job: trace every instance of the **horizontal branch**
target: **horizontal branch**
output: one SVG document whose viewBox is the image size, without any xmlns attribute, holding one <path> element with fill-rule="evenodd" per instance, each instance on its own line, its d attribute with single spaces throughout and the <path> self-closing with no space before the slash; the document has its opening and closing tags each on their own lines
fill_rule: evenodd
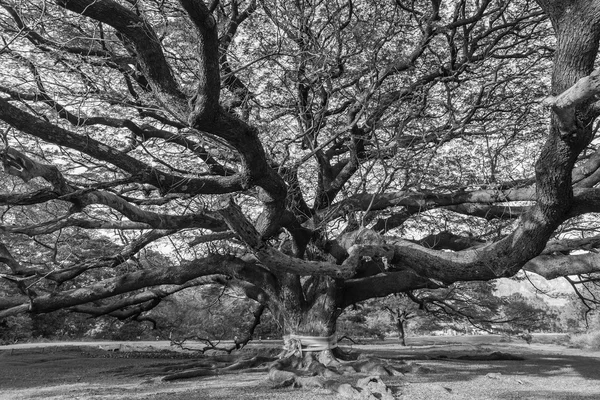
<svg viewBox="0 0 600 400">
<path fill-rule="evenodd" d="M 230 231 L 221 232 L 217 233 L 198 236 L 194 239 L 192 241 L 188 242 L 188 246 L 192 247 L 200 244 L 207 243 L 220 240 L 226 240 L 231 239 L 237 237 L 235 233 Z"/>
<path fill-rule="evenodd" d="M 523 269 L 530 272 L 533 272 L 549 280 L 561 277 L 565 277 L 571 275 L 594 273 L 600 272 L 600 254 L 594 253 L 571 255 L 542 255 L 535 258 L 524 265 Z"/>
<path fill-rule="evenodd" d="M 60 198 L 62 200 L 73 202 L 79 205 L 84 206 L 95 204 L 100 204 L 105 205 L 117 211 L 132 221 L 143 223 L 157 229 L 174 229 L 201 228 L 211 230 L 216 232 L 226 230 L 226 226 L 215 212 L 200 212 L 186 215 L 164 214 L 148 211 L 131 204 L 119 196 L 105 191 L 85 190 L 70 193 Z"/>
<path fill-rule="evenodd" d="M 67 227 L 77 227 L 87 229 L 98 229 L 139 230 L 152 228 L 152 226 L 144 222 L 126 221 L 109 221 L 103 220 L 78 218 L 71 215 L 68 215 L 38 224 L 26 226 L 14 226 L 0 225 L 0 233 L 23 234 L 30 236 L 43 235 L 51 233 Z"/>
<path fill-rule="evenodd" d="M 209 215 L 209 213 L 198 213 L 187 215 L 169 215 L 144 210 L 130 203 L 121 197 L 110 192 L 90 189 L 77 190 L 71 184 L 67 183 L 56 166 L 39 163 L 12 148 L 8 148 L 4 157 L 4 163 L 6 171 L 11 174 L 16 175 L 27 181 L 35 177 L 41 177 L 52 183 L 55 191 L 61 194 L 59 199 L 71 202 L 79 208 L 94 204 L 100 204 L 108 206 L 133 221 L 147 224 L 151 227 L 159 229 L 167 229 L 202 228 L 217 231 L 225 230 L 225 224 L 219 219 L 217 214 Z M 66 220 L 61 222 L 45 224 L 46 228 L 58 225 L 58 229 L 66 224 Z"/>
<path fill-rule="evenodd" d="M 9 194 L 0 193 L 0 206 L 26 205 L 31 205 L 44 203 L 58 198 L 59 194 L 51 190 L 45 189 L 41 189 L 34 192 Z"/>
<path fill-rule="evenodd" d="M 535 201 L 535 188 L 529 186 L 525 187 L 512 188 L 505 190 L 478 190 L 470 192 L 462 191 L 441 194 L 437 193 L 417 192 L 412 191 L 378 194 L 363 193 L 357 194 L 334 204 L 330 207 L 319 212 L 320 216 L 329 220 L 339 217 L 352 210 L 369 211 L 379 211 L 394 207 L 408 207 L 415 210 L 425 211 L 434 208 L 457 206 L 465 204 L 489 204 L 520 201 Z M 480 213 L 474 205 L 473 213 Z M 499 214 L 500 210 L 493 210 L 495 214 Z M 510 214 L 509 207 L 505 212 Z M 518 211 L 523 212 L 519 207 Z"/>
<path fill-rule="evenodd" d="M 88 304 L 71 307 L 69 311 L 88 314 L 96 317 L 104 315 L 108 315 L 122 319 L 129 317 L 128 313 L 124 309 L 131 306 L 161 299 L 168 296 L 191 287 L 215 283 L 215 280 L 209 276 L 195 279 L 187 282 L 182 285 L 171 286 L 152 289 L 130 295 L 106 304 Z"/>
<path fill-rule="evenodd" d="M 363 278 L 346 280 L 343 284 L 343 307 L 345 307 L 371 298 L 380 297 L 384 297 L 390 294 L 413 290 L 426 288 L 433 289 L 439 288 L 440 284 L 425 277 L 421 276 L 410 270 L 386 272 L 372 276 Z"/>
<path fill-rule="evenodd" d="M 502 261 L 498 259 L 498 265 L 491 263 L 487 265 L 477 260 L 477 252 L 484 254 L 483 243 L 471 239 L 447 233 L 436 238 L 430 237 L 424 239 L 424 244 L 431 244 L 437 249 L 453 248 L 455 243 L 459 245 L 455 252 L 446 252 L 446 260 L 441 260 L 444 253 L 422 248 L 418 245 L 407 242 L 375 246 L 371 250 L 372 254 L 391 252 L 394 256 L 388 258 L 388 265 L 382 264 L 381 272 L 371 276 L 348 280 L 343 284 L 345 306 L 373 297 L 381 297 L 394 293 L 422 288 L 434 288 L 460 281 L 487 280 L 505 276 Z M 549 242 L 542 253 L 523 264 L 522 269 L 535 273 L 549 280 L 571 275 L 595 273 L 600 272 L 600 254 L 593 252 L 571 255 L 555 254 L 559 251 L 588 250 L 600 247 L 600 237 L 582 239 L 557 240 Z M 459 251 L 465 248 L 472 249 L 474 247 L 479 250 Z M 506 256 L 506 264 L 511 262 Z M 363 244 L 363 248 L 369 248 Z"/>
<path fill-rule="evenodd" d="M 149 287 L 164 285 L 182 285 L 191 280 L 203 276 L 223 273 L 234 274 L 252 266 L 239 259 L 229 256 L 211 255 L 205 258 L 188 262 L 172 268 L 143 270 L 129 273 L 113 278 L 104 280 L 84 287 L 68 290 L 62 292 L 39 296 L 31 299 L 29 304 L 22 304 L 0 312 L 0 318 L 26 311 L 33 313 L 46 313 L 95 301 Z"/>
<path fill-rule="evenodd" d="M 157 169 L 132 157 L 127 154 L 106 145 L 90 137 L 76 134 L 32 115 L 11 104 L 6 100 L 0 97 L 0 119 L 18 130 L 53 144 L 76 150 L 95 158 L 112 164 L 131 174 L 138 182 L 150 184 L 156 187 L 163 193 L 217 194 L 234 192 L 242 190 L 241 179 L 239 175 L 227 176 L 211 176 L 200 178 L 174 175 Z"/>
</svg>

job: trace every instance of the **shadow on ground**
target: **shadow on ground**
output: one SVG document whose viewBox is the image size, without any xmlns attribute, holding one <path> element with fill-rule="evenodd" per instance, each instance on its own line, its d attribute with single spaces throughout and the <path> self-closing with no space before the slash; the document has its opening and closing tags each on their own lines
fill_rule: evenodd
<svg viewBox="0 0 600 400">
<path fill-rule="evenodd" d="M 467 343 L 439 344 L 403 348 L 393 343 L 362 346 L 354 346 L 354 350 L 393 360 L 398 363 L 406 362 L 414 364 L 413 372 L 400 377 L 387 377 L 387 383 L 400 398 L 413 400 L 443 398 L 456 399 L 551 400 L 600 398 L 600 354 L 571 349 L 556 345 L 508 343 L 484 343 Z M 219 399 L 290 399 L 299 400 L 336 398 L 323 391 L 301 392 L 290 389 L 280 390 L 272 389 L 263 374 L 258 373 L 193 379 L 171 383 L 157 383 L 167 370 L 172 371 L 206 358 L 185 356 L 171 352 L 140 353 L 108 352 L 97 348 L 81 347 L 46 348 L 0 351 L 0 399 L 79 399 L 83 398 L 106 399 L 184 400 L 194 398 Z M 522 361 L 464 360 L 461 356 L 485 355 L 497 351 L 523 357 Z"/>
</svg>

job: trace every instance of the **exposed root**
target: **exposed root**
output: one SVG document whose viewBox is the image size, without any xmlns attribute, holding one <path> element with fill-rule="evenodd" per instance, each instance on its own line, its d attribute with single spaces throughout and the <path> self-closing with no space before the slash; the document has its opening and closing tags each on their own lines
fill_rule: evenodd
<svg viewBox="0 0 600 400">
<path fill-rule="evenodd" d="M 377 376 L 369 376 L 358 380 L 356 385 L 352 385 L 345 383 L 340 384 L 335 382 L 330 381 L 326 383 L 325 387 L 336 393 L 342 397 L 350 399 L 363 400 L 393 400 L 394 396 L 392 392 L 382 380 Z"/>
<path fill-rule="evenodd" d="M 256 356 L 249 359 L 236 362 L 228 366 L 217 368 L 213 365 L 207 368 L 197 368 L 167 375 L 160 380 L 165 381 L 171 381 L 181 379 L 187 379 L 196 377 L 238 373 L 251 371 L 256 372 L 266 372 L 268 368 L 255 368 L 274 360 L 270 357 Z"/>
<path fill-rule="evenodd" d="M 294 355 L 283 358 L 271 364 L 269 371 L 269 380 L 274 383 L 274 388 L 290 387 L 325 388 L 345 398 L 354 399 L 394 399 L 392 392 L 381 379 L 381 377 L 400 376 L 413 370 L 413 366 L 407 364 L 393 365 L 379 359 L 371 358 L 362 358 L 358 360 L 345 361 L 337 359 L 331 351 L 316 353 L 305 353 L 302 358 Z M 358 380 L 355 385 L 343 382 L 339 377 L 353 374 L 364 374 L 368 376 Z"/>
<path fill-rule="evenodd" d="M 164 376 L 161 380 L 164 381 L 171 381 L 181 379 L 186 379 L 203 376 L 211 376 L 218 375 L 218 370 L 202 369 L 192 369 L 194 370 L 189 370 Z"/>
<path fill-rule="evenodd" d="M 525 358 L 508 353 L 498 352 L 492 352 L 491 354 L 485 355 L 478 354 L 476 355 L 465 355 L 457 357 L 459 359 L 464 360 L 487 361 L 508 360 L 521 361 L 525 360 Z"/>
<path fill-rule="evenodd" d="M 189 369 L 172 373 L 163 377 L 163 381 L 248 372 L 267 372 L 268 380 L 273 383 L 273 388 L 293 387 L 298 388 L 318 388 L 327 389 L 344 398 L 360 400 L 370 400 L 377 399 L 390 400 L 394 398 L 391 390 L 382 379 L 393 376 L 401 376 L 407 373 L 421 373 L 418 366 L 396 360 L 392 361 L 364 355 L 360 357 L 334 349 L 317 352 L 306 352 L 299 354 L 293 354 L 277 359 L 272 357 L 256 356 L 249 359 L 233 360 L 229 357 L 221 358 L 217 357 L 192 363 L 186 363 L 185 367 Z M 348 376 L 359 375 L 359 379 L 352 384 L 348 383 Z M 173 371 L 173 367 L 168 370 Z"/>
</svg>

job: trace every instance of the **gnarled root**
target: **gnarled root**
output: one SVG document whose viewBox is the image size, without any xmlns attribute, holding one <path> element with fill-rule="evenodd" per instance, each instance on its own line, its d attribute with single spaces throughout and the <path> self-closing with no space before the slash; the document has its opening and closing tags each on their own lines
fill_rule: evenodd
<svg viewBox="0 0 600 400">
<path fill-rule="evenodd" d="M 357 357 L 337 349 L 329 349 L 324 351 L 289 354 L 279 359 L 257 355 L 249 359 L 235 360 L 230 357 L 226 359 L 213 358 L 185 364 L 186 370 L 172 373 L 163 377 L 162 381 L 248 372 L 268 372 L 268 378 L 273 384 L 274 388 L 290 387 L 303 388 L 320 388 L 329 390 L 347 399 L 368 400 L 380 399 L 387 400 L 393 399 L 392 391 L 381 378 L 401 375 L 411 372 L 419 373 L 418 369 L 413 365 L 396 360 L 392 363 L 388 360 L 363 355 Z M 350 382 L 351 375 L 359 375 L 360 379 Z"/>
<path fill-rule="evenodd" d="M 364 358 L 351 361 L 344 361 L 337 358 L 334 352 L 328 350 L 321 352 L 309 352 L 300 357 L 296 355 L 290 355 L 272 363 L 269 369 L 269 380 L 275 383 L 274 388 L 289 387 L 327 388 L 345 398 L 361 400 L 366 399 L 393 399 L 393 393 L 381 379 L 382 376 L 399 376 L 413 368 L 407 365 L 395 366 L 376 359 Z M 344 376 L 360 373 L 368 376 L 359 379 L 355 385 L 348 384 L 346 379 L 335 379 Z"/>
<path fill-rule="evenodd" d="M 327 381 L 324 386 L 325 387 L 337 393 L 342 397 L 350 399 L 361 400 L 394 400 L 394 396 L 390 388 L 377 376 L 369 376 L 358 380 L 355 386 L 345 383 L 340 384 L 333 381 Z"/>
</svg>

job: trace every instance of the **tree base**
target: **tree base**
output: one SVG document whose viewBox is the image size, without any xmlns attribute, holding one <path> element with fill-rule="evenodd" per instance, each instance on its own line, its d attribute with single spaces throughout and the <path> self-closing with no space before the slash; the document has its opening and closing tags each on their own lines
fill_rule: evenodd
<svg viewBox="0 0 600 400">
<path fill-rule="evenodd" d="M 271 364 L 268 377 L 270 381 L 275 383 L 274 388 L 289 387 L 314 387 L 328 389 L 346 398 L 359 399 L 393 399 L 394 397 L 391 389 L 382 381 L 381 377 L 394 376 L 400 376 L 413 368 L 406 365 L 393 365 L 384 360 L 371 357 L 361 357 L 356 354 L 346 353 L 337 348 L 316 352 L 306 352 L 300 358 L 296 355 L 288 355 Z M 354 385 L 347 382 L 346 377 L 358 374 L 367 376 L 359 379 Z"/>
<path fill-rule="evenodd" d="M 398 377 L 413 372 L 419 372 L 415 365 L 396 360 L 388 360 L 363 354 L 345 352 L 338 348 L 314 352 L 305 352 L 300 355 L 294 354 L 281 354 L 277 357 L 256 355 L 247 359 L 216 358 L 186 365 L 186 370 L 166 375 L 160 380 L 169 381 L 206 376 L 211 376 L 249 372 L 265 372 L 274 389 L 287 387 L 312 389 L 317 388 L 326 389 L 339 395 L 344 398 L 355 399 L 377 399 L 390 400 L 394 399 L 394 392 L 382 379 L 394 376 Z"/>
</svg>

